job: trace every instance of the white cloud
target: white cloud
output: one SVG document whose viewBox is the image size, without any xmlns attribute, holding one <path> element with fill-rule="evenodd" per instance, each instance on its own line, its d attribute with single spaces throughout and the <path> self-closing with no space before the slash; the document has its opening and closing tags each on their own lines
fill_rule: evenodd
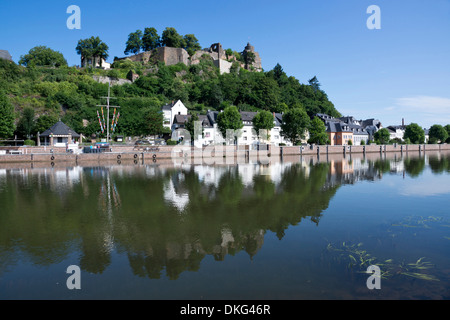
<svg viewBox="0 0 450 320">
<path fill-rule="evenodd" d="M 428 96 L 416 96 L 414 97 L 398 98 L 396 102 L 397 106 L 407 107 L 411 109 L 415 109 L 415 111 L 422 111 L 428 113 L 450 113 L 450 99 L 448 98 Z"/>
<path fill-rule="evenodd" d="M 396 112 L 401 114 L 402 118 L 407 117 L 411 121 L 418 122 L 424 127 L 428 127 L 434 124 L 442 124 L 444 125 L 450 123 L 450 98 L 420 95 L 420 96 L 397 98 L 394 105 Z"/>
</svg>

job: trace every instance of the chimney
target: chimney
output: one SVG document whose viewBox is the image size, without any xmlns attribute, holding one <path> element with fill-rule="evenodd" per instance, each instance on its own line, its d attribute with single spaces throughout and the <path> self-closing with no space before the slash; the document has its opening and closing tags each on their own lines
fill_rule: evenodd
<svg viewBox="0 0 450 320">
<path fill-rule="evenodd" d="M 402 118 L 402 127 L 404 127 L 404 118 Z"/>
</svg>

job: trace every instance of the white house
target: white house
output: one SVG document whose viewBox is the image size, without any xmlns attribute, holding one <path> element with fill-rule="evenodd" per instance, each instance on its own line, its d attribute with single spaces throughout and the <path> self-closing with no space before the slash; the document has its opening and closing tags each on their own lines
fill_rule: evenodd
<svg viewBox="0 0 450 320">
<path fill-rule="evenodd" d="M 188 110 L 183 103 L 179 100 L 166 105 L 162 106 L 162 111 L 164 116 L 164 120 L 163 125 L 168 128 L 172 129 L 172 128 L 174 121 L 175 115 L 183 115 L 187 116 L 188 114 Z"/>
<path fill-rule="evenodd" d="M 391 140 L 396 138 L 402 140 L 403 140 L 404 133 L 405 131 L 405 126 L 403 125 L 399 125 L 401 126 L 388 126 L 387 129 L 389 131 Z"/>
<path fill-rule="evenodd" d="M 248 112 L 240 111 L 241 119 L 243 123 L 243 127 L 237 140 L 238 145 L 249 145 L 252 149 L 256 149 L 259 143 L 276 145 L 283 144 L 290 146 L 293 144 L 289 141 L 284 139 L 281 133 L 282 114 L 278 113 L 274 113 L 274 127 L 270 130 L 268 142 L 264 137 L 259 137 L 253 127 L 253 119 L 257 112 Z M 217 124 L 217 118 L 220 112 L 216 111 L 208 111 L 207 115 L 199 115 L 199 121 L 201 122 L 203 133 L 203 137 L 196 137 L 196 145 L 221 145 L 225 140 L 220 131 Z M 177 132 L 177 129 L 184 129 L 186 123 L 191 116 L 187 114 L 187 110 L 181 102 L 179 106 L 174 106 L 177 104 L 170 104 L 163 107 L 164 117 L 165 121 L 164 125 L 171 128 L 172 132 L 172 139 L 177 140 L 183 136 L 183 132 Z"/>
</svg>

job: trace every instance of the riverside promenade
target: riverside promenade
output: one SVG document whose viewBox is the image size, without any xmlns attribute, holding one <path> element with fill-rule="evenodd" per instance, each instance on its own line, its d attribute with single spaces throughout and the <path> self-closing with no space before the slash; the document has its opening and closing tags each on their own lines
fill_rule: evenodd
<svg viewBox="0 0 450 320">
<path fill-rule="evenodd" d="M 6 154 L 0 153 L 0 163 L 30 163 L 65 164 L 69 165 L 85 162 L 114 162 L 121 163 L 126 161 L 134 163 L 161 162 L 167 162 L 193 164 L 223 164 L 246 163 L 250 160 L 259 161 L 270 159 L 282 160 L 300 156 L 310 156 L 347 155 L 358 154 L 362 155 L 369 154 L 377 154 L 398 153 L 402 154 L 435 152 L 446 151 L 450 150 L 450 144 L 419 144 L 415 145 L 377 145 L 355 146 L 336 146 L 318 145 L 296 146 L 292 147 L 284 146 L 280 147 L 270 145 L 264 150 L 249 150 L 248 146 L 239 146 L 238 150 L 235 146 L 209 146 L 201 148 L 180 145 L 174 146 L 164 146 L 144 148 L 138 148 L 126 145 L 112 145 L 108 152 L 96 153 L 68 153 L 64 147 L 11 147 L 9 151 L 6 147 L 0 147 L 0 151 L 11 152 Z"/>
</svg>

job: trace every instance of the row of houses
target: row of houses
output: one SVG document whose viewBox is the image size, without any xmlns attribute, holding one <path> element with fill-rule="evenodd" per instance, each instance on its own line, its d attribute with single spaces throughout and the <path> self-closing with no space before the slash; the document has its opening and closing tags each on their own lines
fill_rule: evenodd
<svg viewBox="0 0 450 320">
<path fill-rule="evenodd" d="M 351 116 L 336 118 L 326 114 L 316 114 L 324 123 L 326 127 L 326 131 L 331 145 L 350 145 L 348 144 L 357 145 L 366 144 L 373 139 L 375 132 L 382 128 L 381 122 L 376 119 L 359 120 Z"/>
<path fill-rule="evenodd" d="M 336 118 L 330 116 L 326 114 L 314 114 L 324 122 L 330 145 L 355 145 L 368 144 L 368 142 L 374 140 L 374 134 L 383 127 L 380 121 L 375 119 L 358 120 L 351 116 Z M 237 138 L 238 145 L 247 145 L 253 148 L 257 148 L 260 142 L 276 145 L 283 144 L 290 147 L 292 143 L 284 138 L 281 133 L 281 128 L 283 113 L 273 113 L 274 127 L 270 130 L 268 140 L 260 140 L 257 135 L 253 127 L 253 120 L 257 112 L 240 111 L 243 126 L 241 133 Z M 186 131 L 177 129 L 184 129 L 191 116 L 183 102 L 179 100 L 163 106 L 162 110 L 164 118 L 163 123 L 164 127 L 169 128 L 172 133 L 171 137 L 175 140 L 185 140 Z M 204 115 L 199 115 L 198 117 L 201 124 L 202 133 L 195 140 L 196 146 L 202 146 L 216 144 L 222 144 L 224 139 L 219 129 L 217 121 L 220 111 L 209 111 Z M 66 145 L 72 141 L 80 139 L 80 135 L 60 121 L 39 136 L 44 139 L 43 144 L 45 145 L 62 146 Z M 386 127 L 390 134 L 391 139 L 403 139 L 403 135 L 406 127 L 403 120 L 402 125 Z M 306 143 L 309 138 L 309 133 L 305 132 L 305 137 L 302 143 Z M 427 139 L 428 132 L 425 130 Z"/>
<path fill-rule="evenodd" d="M 373 136 L 382 126 L 380 121 L 376 119 L 358 120 L 351 116 L 336 118 L 330 116 L 326 114 L 316 114 L 324 123 L 326 127 L 326 131 L 331 145 L 346 145 L 350 144 L 355 145 L 367 144 L 371 140 L 373 140 Z M 171 129 L 174 139 L 184 138 L 182 134 L 176 129 L 183 129 L 190 117 L 188 110 L 180 100 L 161 107 L 164 114 L 164 126 Z M 202 124 L 203 133 L 203 137 L 197 137 L 197 143 L 202 145 L 219 144 L 223 142 L 223 138 L 217 125 L 217 117 L 220 111 L 208 111 L 206 115 L 199 115 L 199 120 Z M 240 145 L 251 145 L 256 146 L 258 143 L 258 138 L 253 128 L 253 119 L 258 112 L 252 112 L 240 111 L 243 126 L 240 136 L 236 142 Z M 268 143 L 277 145 L 284 144 L 288 146 L 293 144 L 289 141 L 284 139 L 281 133 L 282 113 L 274 113 L 274 126 L 269 133 Z M 305 139 L 301 142 L 306 143 L 309 137 L 308 132 L 305 132 Z"/>
<path fill-rule="evenodd" d="M 188 110 L 180 100 L 161 107 L 164 115 L 164 126 L 171 129 L 172 133 L 172 139 L 176 140 L 185 139 L 183 131 L 178 129 L 184 129 L 186 124 L 191 116 L 188 114 Z M 203 135 L 196 137 L 196 145 L 200 145 L 222 144 L 224 139 L 219 129 L 217 122 L 219 111 L 209 111 L 204 115 L 197 116 L 202 126 Z M 249 145 L 256 148 L 260 141 L 253 127 L 253 119 L 258 112 L 240 111 L 243 127 L 237 141 L 237 145 Z M 279 145 L 279 144 L 292 145 L 288 140 L 285 140 L 281 133 L 282 113 L 273 113 L 274 126 L 268 133 L 268 139 L 264 143 Z"/>
</svg>

